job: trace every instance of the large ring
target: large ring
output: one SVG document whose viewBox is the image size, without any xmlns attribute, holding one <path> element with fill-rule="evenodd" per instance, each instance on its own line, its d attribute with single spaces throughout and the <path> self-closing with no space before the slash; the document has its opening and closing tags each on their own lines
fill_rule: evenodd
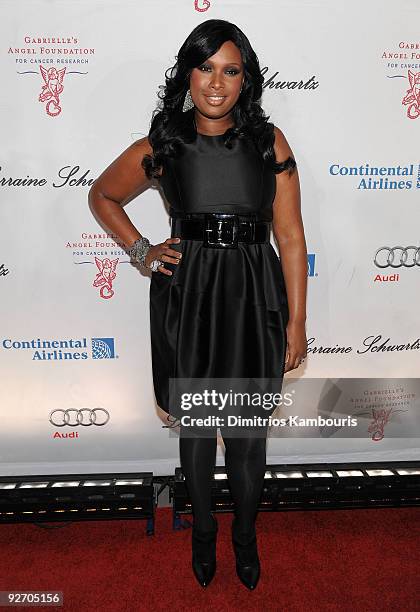
<svg viewBox="0 0 420 612">
<path fill-rule="evenodd" d="M 154 272 L 158 271 L 158 267 L 164 265 L 164 262 L 163 262 L 159 260 L 153 260 L 149 267 Z"/>
</svg>

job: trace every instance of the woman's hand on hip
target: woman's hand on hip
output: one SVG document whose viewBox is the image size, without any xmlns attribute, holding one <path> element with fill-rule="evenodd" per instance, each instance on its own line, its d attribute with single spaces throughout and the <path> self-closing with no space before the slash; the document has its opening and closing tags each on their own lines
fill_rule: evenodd
<svg viewBox="0 0 420 612">
<path fill-rule="evenodd" d="M 148 268 L 154 260 L 159 260 L 165 263 L 178 264 L 182 256 L 182 254 L 169 246 L 167 245 L 179 243 L 181 238 L 175 237 L 167 239 L 163 242 L 150 247 L 145 258 L 145 263 Z M 167 269 L 161 265 L 157 270 L 167 275 L 172 275 L 172 271 Z"/>
</svg>

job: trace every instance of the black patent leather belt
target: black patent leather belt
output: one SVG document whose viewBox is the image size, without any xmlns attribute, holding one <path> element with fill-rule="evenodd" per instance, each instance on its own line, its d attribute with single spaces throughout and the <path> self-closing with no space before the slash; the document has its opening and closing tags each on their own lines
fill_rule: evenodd
<svg viewBox="0 0 420 612">
<path fill-rule="evenodd" d="M 171 217 L 171 237 L 180 237 L 181 239 L 198 240 L 203 240 L 203 246 L 214 248 L 237 248 L 238 242 L 253 243 L 264 243 L 270 241 L 270 229 L 271 223 L 266 221 L 257 221 L 251 218 L 247 218 L 241 215 L 226 213 L 204 213 L 198 217 L 191 217 L 187 216 L 183 217 Z"/>
</svg>

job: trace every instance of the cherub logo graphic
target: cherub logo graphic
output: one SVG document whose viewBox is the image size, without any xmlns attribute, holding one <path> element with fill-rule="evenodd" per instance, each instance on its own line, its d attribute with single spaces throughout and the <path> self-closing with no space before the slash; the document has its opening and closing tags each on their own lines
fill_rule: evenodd
<svg viewBox="0 0 420 612">
<path fill-rule="evenodd" d="M 367 411 L 357 412 L 352 416 L 359 417 L 364 417 L 369 421 L 369 425 L 367 431 L 371 436 L 371 440 L 374 442 L 379 442 L 385 437 L 385 426 L 389 425 L 393 417 L 399 413 L 405 413 L 409 411 L 405 409 L 387 408 L 368 406 Z M 403 392 L 405 388 L 399 388 L 398 393 Z M 385 405 L 389 405 L 389 399 L 384 401 Z M 380 400 L 376 400 L 377 405 Z"/>
<path fill-rule="evenodd" d="M 198 1 L 200 0 L 195 0 L 194 2 L 194 6 L 195 10 L 199 12 L 203 12 L 207 11 L 210 6 L 210 4 L 209 0 L 204 0 Z M 200 5 L 201 3 L 201 7 Z"/>
<path fill-rule="evenodd" d="M 100 296 L 105 299 L 111 298 L 114 294 L 112 287 L 113 282 L 116 277 L 116 272 L 115 272 L 119 259 L 111 260 L 107 258 L 101 260 L 95 256 L 95 262 L 99 271 L 93 283 L 93 287 L 101 287 L 100 292 Z"/>
<path fill-rule="evenodd" d="M 392 408 L 388 409 L 372 409 L 373 415 L 373 421 L 368 428 L 368 432 L 372 434 L 371 440 L 375 441 L 379 441 L 383 439 L 384 435 L 384 429 L 390 418 L 392 412 Z"/>
<path fill-rule="evenodd" d="M 47 114 L 53 117 L 59 115 L 62 109 L 61 109 L 59 96 L 62 92 L 64 88 L 62 83 L 64 78 L 66 67 L 62 69 L 58 70 L 56 68 L 52 67 L 47 70 L 40 64 L 40 70 L 45 84 L 43 87 L 38 99 L 41 102 L 47 102 L 46 109 Z"/>
<path fill-rule="evenodd" d="M 420 115 L 420 72 L 414 73 L 409 70 L 408 72 L 408 76 L 410 87 L 407 91 L 405 96 L 402 101 L 402 105 L 408 105 L 407 116 L 412 119 L 417 119 Z"/>
</svg>

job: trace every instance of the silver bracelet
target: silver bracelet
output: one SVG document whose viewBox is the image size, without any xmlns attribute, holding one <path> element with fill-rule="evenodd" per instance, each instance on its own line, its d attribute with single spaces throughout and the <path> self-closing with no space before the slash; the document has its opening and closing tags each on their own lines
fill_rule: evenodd
<svg viewBox="0 0 420 612">
<path fill-rule="evenodd" d="M 131 260 L 138 263 L 144 267 L 148 268 L 155 272 L 159 266 L 164 265 L 162 261 L 158 260 L 153 260 L 150 266 L 146 266 L 145 260 L 147 253 L 151 247 L 150 241 L 145 237 L 138 238 L 131 247 L 126 250 Z"/>
</svg>

